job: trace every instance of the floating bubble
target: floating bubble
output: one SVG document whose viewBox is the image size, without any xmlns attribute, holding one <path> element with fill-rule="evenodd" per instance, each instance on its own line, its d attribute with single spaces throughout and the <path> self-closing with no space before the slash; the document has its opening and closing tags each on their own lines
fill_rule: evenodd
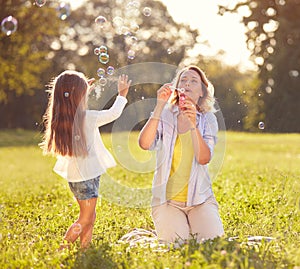
<svg viewBox="0 0 300 269">
<path fill-rule="evenodd" d="M 275 83 L 274 79 L 270 78 L 268 79 L 268 83 L 270 86 L 274 86 Z"/>
<path fill-rule="evenodd" d="M 131 46 L 132 45 L 136 45 L 138 41 L 137 37 L 134 36 L 130 34 L 127 34 L 126 39 L 126 43 Z"/>
<path fill-rule="evenodd" d="M 100 48 L 98 47 L 97 46 L 94 50 L 94 54 L 97 55 L 101 54 L 100 53 Z"/>
<path fill-rule="evenodd" d="M 151 16 L 152 11 L 150 7 L 145 7 L 143 10 L 143 14 L 148 17 Z"/>
<path fill-rule="evenodd" d="M 265 126 L 264 122 L 259 122 L 258 124 L 258 128 L 262 130 L 266 127 Z"/>
<path fill-rule="evenodd" d="M 107 79 L 105 77 L 101 77 L 99 80 L 99 83 L 101 86 L 105 86 L 107 83 Z"/>
<path fill-rule="evenodd" d="M 72 232 L 76 234 L 80 234 L 82 231 L 82 229 L 81 224 L 77 223 L 74 223 L 72 226 Z"/>
<path fill-rule="evenodd" d="M 113 23 L 114 27 L 120 28 L 120 27 L 124 25 L 124 21 L 123 18 L 122 18 L 118 16 L 113 19 Z"/>
<path fill-rule="evenodd" d="M 102 53 L 107 53 L 108 49 L 105 45 L 101 45 L 99 48 L 100 55 Z"/>
<path fill-rule="evenodd" d="M 130 1 L 127 5 L 127 7 L 125 8 L 130 9 L 138 9 L 140 7 L 140 3 L 137 1 Z"/>
<path fill-rule="evenodd" d="M 47 1 L 48 0 L 35 0 L 35 4 L 39 7 L 41 7 L 45 5 Z"/>
<path fill-rule="evenodd" d="M 108 75 L 113 75 L 115 70 L 113 66 L 108 66 L 106 71 Z"/>
<path fill-rule="evenodd" d="M 65 2 L 61 2 L 60 4 L 59 2 L 59 5 L 57 9 L 59 18 L 62 20 L 66 20 L 70 15 L 70 9 L 71 11 L 70 4 Z"/>
<path fill-rule="evenodd" d="M 105 75 L 105 70 L 103 68 L 99 68 L 97 71 L 97 75 L 100 77 L 104 77 Z"/>
<path fill-rule="evenodd" d="M 75 135 L 75 137 L 74 137 L 76 141 L 79 141 L 80 140 L 80 136 L 79 135 Z"/>
<path fill-rule="evenodd" d="M 135 51 L 133 50 L 129 50 L 127 54 L 128 55 L 128 59 L 132 59 L 131 60 L 135 58 Z"/>
<path fill-rule="evenodd" d="M 272 88 L 269 86 L 268 85 L 265 89 L 266 93 L 270 94 L 272 92 Z"/>
<path fill-rule="evenodd" d="M 17 19 L 11 16 L 7 16 L 9 17 L 4 18 L 1 23 L 1 28 L 2 32 L 8 36 L 12 34 L 16 31 L 18 26 L 18 22 Z"/>
<path fill-rule="evenodd" d="M 130 28 L 132 32 L 137 32 L 139 29 L 139 25 L 135 23 L 131 23 Z"/>
<path fill-rule="evenodd" d="M 101 27 L 99 28 L 103 28 L 107 21 L 106 17 L 102 16 L 99 16 L 95 18 L 95 23 L 99 26 Z"/>
<path fill-rule="evenodd" d="M 169 55 L 173 53 L 173 49 L 172 48 L 168 48 L 167 51 L 167 52 Z"/>
<path fill-rule="evenodd" d="M 109 62 L 109 55 L 106 53 L 100 53 L 99 58 L 99 62 L 103 64 L 105 64 Z"/>
<path fill-rule="evenodd" d="M 69 96 L 69 92 L 64 92 L 64 97 L 68 98 Z"/>
<path fill-rule="evenodd" d="M 290 70 L 289 72 L 289 76 L 292 77 L 298 77 L 299 75 L 299 71 L 297 70 Z"/>
</svg>

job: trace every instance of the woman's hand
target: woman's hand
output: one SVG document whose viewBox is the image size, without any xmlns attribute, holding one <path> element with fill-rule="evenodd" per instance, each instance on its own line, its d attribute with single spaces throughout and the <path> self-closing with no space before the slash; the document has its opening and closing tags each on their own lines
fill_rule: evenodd
<svg viewBox="0 0 300 269">
<path fill-rule="evenodd" d="M 124 74 L 123 74 L 119 76 L 118 83 L 118 91 L 120 96 L 126 97 L 128 93 L 129 89 L 130 86 L 132 81 L 130 79 L 128 82 L 128 76 Z"/>
<path fill-rule="evenodd" d="M 166 103 L 171 95 L 172 93 L 172 91 L 170 87 L 173 84 L 171 83 L 167 83 L 163 85 L 157 92 L 157 100 L 159 101 L 163 101 L 161 102 Z"/>
<path fill-rule="evenodd" d="M 196 106 L 192 100 L 186 96 L 184 103 L 181 106 L 181 110 L 183 115 L 187 116 L 190 122 L 191 126 L 189 127 L 194 128 L 196 127 L 196 118 L 197 110 Z"/>
</svg>

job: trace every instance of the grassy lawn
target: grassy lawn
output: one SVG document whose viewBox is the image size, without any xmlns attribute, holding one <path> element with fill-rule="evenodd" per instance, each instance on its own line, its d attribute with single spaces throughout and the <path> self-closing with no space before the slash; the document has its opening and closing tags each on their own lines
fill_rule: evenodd
<svg viewBox="0 0 300 269">
<path fill-rule="evenodd" d="M 105 144 L 113 153 L 118 161 L 118 165 L 108 171 L 107 175 L 103 176 L 100 191 L 101 195 L 97 207 L 97 219 L 94 230 L 93 245 L 85 252 L 80 251 L 77 243 L 70 251 L 57 252 L 58 247 L 67 228 L 77 216 L 78 208 L 67 186 L 67 182 L 52 172 L 56 158 L 43 155 L 37 144 L 40 140 L 40 133 L 21 130 L 0 131 L 0 268 L 173 268 L 283 268 L 300 269 L 300 134 L 258 134 L 227 132 L 226 137 L 224 160 L 222 166 L 213 182 L 214 191 L 220 206 L 220 212 L 226 233 L 225 237 L 198 244 L 192 240 L 180 248 L 169 248 L 164 251 L 148 246 L 131 246 L 118 241 L 122 236 L 136 228 L 141 228 L 150 230 L 154 228 L 147 205 L 152 177 L 153 157 L 150 153 L 141 151 L 137 146 L 137 133 L 133 133 L 122 139 L 123 134 L 115 134 L 112 141 L 110 133 L 103 135 Z M 275 237 L 273 241 L 249 244 L 247 237 L 255 235 Z M 143 201 L 139 206 L 136 201 Z"/>
</svg>

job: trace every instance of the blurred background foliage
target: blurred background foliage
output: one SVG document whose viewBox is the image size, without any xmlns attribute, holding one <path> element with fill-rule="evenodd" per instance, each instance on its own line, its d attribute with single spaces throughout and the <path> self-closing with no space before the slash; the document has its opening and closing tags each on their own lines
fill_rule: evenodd
<svg viewBox="0 0 300 269">
<path fill-rule="evenodd" d="M 258 122 L 264 122 L 266 132 L 300 132 L 299 79 L 300 51 L 299 41 L 300 31 L 300 0 L 236 1 L 232 5 L 218 7 L 221 15 L 227 12 L 239 12 L 247 29 L 247 44 L 252 53 L 253 60 L 257 67 L 254 71 L 240 71 L 238 67 L 225 65 L 222 60 L 222 50 L 217 55 L 208 57 L 192 49 L 201 46 L 209 46 L 202 38 L 198 30 L 193 30 L 187 25 L 176 23 L 169 14 L 166 7 L 159 1 L 88 0 L 79 8 L 71 11 L 65 8 L 63 16 L 58 1 L 48 1 L 42 8 L 35 5 L 33 0 L 0 0 L 1 5 L 0 16 L 1 20 L 11 15 L 18 19 L 18 30 L 10 35 L 0 32 L 0 128 L 13 128 L 40 129 L 43 115 L 47 102 L 46 86 L 52 78 L 65 69 L 75 69 L 83 72 L 89 77 L 97 77 L 98 68 L 106 69 L 109 64 L 117 70 L 133 64 L 152 62 L 157 62 L 180 67 L 190 64 L 195 64 L 202 68 L 214 85 L 216 98 L 223 114 L 227 130 L 259 131 Z M 160 85 L 153 83 L 133 85 L 128 97 L 130 103 L 156 96 L 156 91 Z M 108 46 L 109 61 L 106 65 L 99 62 L 93 50 L 102 45 Z M 95 18 L 100 15 L 107 19 L 102 29 L 95 22 Z M 142 11 L 146 7 L 150 7 L 152 11 L 150 16 L 145 16 Z M 101 96 L 108 94 L 111 83 L 107 83 Z M 129 50 L 134 51 L 136 56 L 130 60 L 127 54 Z M 147 77 L 150 70 L 142 70 Z M 142 123 L 135 127 L 141 128 Z M 169 79 L 166 75 L 165 82 Z"/>
</svg>

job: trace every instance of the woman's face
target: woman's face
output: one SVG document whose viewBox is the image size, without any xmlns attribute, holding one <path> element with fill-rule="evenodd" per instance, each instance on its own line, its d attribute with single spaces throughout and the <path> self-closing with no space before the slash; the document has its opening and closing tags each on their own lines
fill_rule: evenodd
<svg viewBox="0 0 300 269">
<path fill-rule="evenodd" d="M 182 73 L 179 79 L 178 86 L 178 88 L 184 88 L 185 90 L 185 95 L 189 97 L 191 99 L 196 103 L 198 102 L 199 98 L 203 96 L 203 94 L 202 83 L 201 78 L 197 72 L 193 70 L 187 70 Z"/>
</svg>

